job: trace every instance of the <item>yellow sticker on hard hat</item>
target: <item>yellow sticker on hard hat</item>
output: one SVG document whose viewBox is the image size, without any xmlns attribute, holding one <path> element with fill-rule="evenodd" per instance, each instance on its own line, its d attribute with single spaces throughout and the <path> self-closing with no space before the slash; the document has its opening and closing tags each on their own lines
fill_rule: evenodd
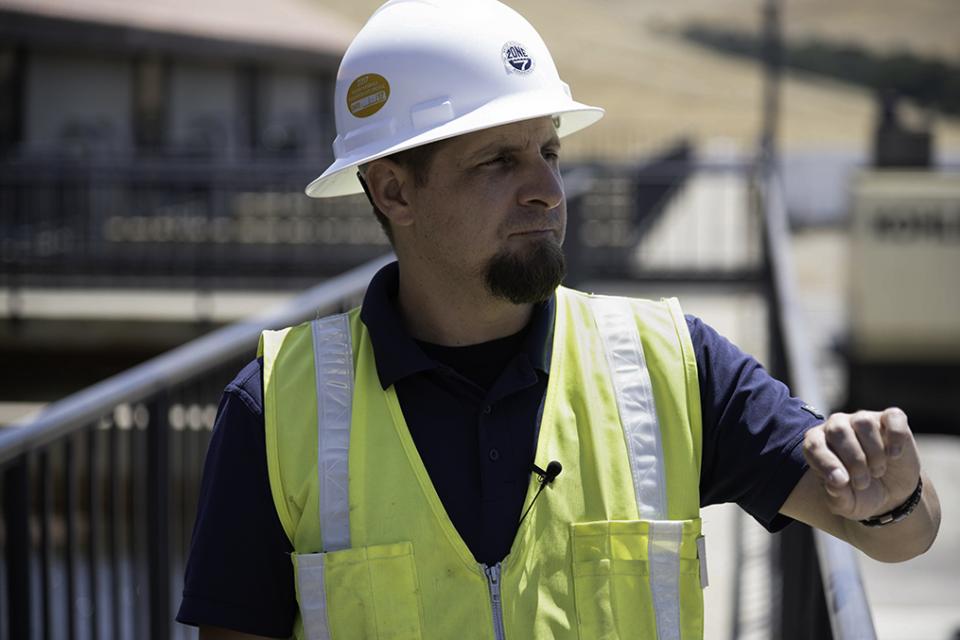
<svg viewBox="0 0 960 640">
<path fill-rule="evenodd" d="M 390 92 L 389 84 L 385 78 L 377 74 L 371 73 L 359 76 L 353 81 L 348 90 L 346 99 L 348 108 L 352 115 L 358 118 L 368 117 L 378 112 L 387 102 Z"/>
</svg>

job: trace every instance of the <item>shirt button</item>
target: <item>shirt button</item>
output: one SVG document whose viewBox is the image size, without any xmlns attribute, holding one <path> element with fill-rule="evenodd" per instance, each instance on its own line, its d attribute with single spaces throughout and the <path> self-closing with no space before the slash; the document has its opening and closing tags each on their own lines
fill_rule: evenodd
<svg viewBox="0 0 960 640">
<path fill-rule="evenodd" d="M 500 456 L 499 451 L 495 448 L 491 448 L 489 451 L 489 456 L 490 460 L 494 461 L 498 460 Z"/>
<path fill-rule="evenodd" d="M 485 405 L 483 409 L 483 413 L 487 415 L 489 415 L 492 411 L 492 406 L 490 405 Z"/>
</svg>

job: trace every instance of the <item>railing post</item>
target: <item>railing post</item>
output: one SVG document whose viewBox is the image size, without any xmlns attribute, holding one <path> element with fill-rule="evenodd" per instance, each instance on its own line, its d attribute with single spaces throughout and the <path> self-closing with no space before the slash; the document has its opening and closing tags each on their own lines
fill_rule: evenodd
<svg viewBox="0 0 960 640">
<path fill-rule="evenodd" d="M 584 270 L 583 259 L 584 249 L 582 235 L 582 197 L 567 197 L 567 222 L 564 246 L 564 252 L 567 274 L 564 281 L 567 286 L 575 287 L 578 283 L 584 279 L 583 274 Z"/>
<path fill-rule="evenodd" d="M 98 463 L 98 424 L 94 423 L 86 432 L 87 438 L 85 451 L 87 475 L 86 479 L 87 507 L 87 562 L 89 569 L 87 576 L 89 608 L 90 615 L 88 620 L 91 638 L 96 639 L 99 633 L 99 582 L 98 577 L 100 566 L 98 547 L 99 543 L 100 519 L 100 467 Z"/>
<path fill-rule="evenodd" d="M 28 465 L 27 454 L 23 454 L 4 469 L 3 494 L 3 504 L 6 535 L 5 561 L 7 568 L 6 601 L 8 625 L 6 638 L 31 638 L 30 621 L 31 617 L 30 550 L 29 512 L 30 508 Z"/>
<path fill-rule="evenodd" d="M 777 551 L 781 576 L 780 618 L 778 622 L 780 640 L 806 640 L 810 638 L 829 640 L 833 638 L 822 583 L 821 572 L 811 529 L 806 524 L 796 522 L 778 534 Z"/>
<path fill-rule="evenodd" d="M 779 640 L 803 640 L 810 638 L 829 640 L 833 638 L 826 609 L 818 561 L 810 528 L 798 521 L 777 534 L 773 571 L 779 571 L 779 593 L 775 593 L 774 611 L 778 614 L 774 624 L 775 637 Z M 790 312 L 783 308 L 779 295 L 774 252 L 784 250 L 783 246 L 774 246 L 772 230 L 765 228 L 763 237 L 764 255 L 764 292 L 768 302 L 768 370 L 792 389 L 797 390 L 798 381 L 793 378 L 784 329 L 784 313 Z M 766 171 L 772 170 L 767 166 L 758 176 L 759 198 L 769 198 Z M 766 216 L 761 216 L 761 223 L 767 228 L 772 221 Z"/>
<path fill-rule="evenodd" d="M 161 391 L 150 404 L 150 419 L 147 430 L 147 529 L 149 580 L 149 600 L 150 612 L 149 619 L 150 637 L 154 640 L 168 640 L 170 636 L 170 546 L 169 523 L 169 429 L 168 425 L 169 397 L 167 391 Z"/>
<path fill-rule="evenodd" d="M 66 617 L 68 638 L 72 640 L 76 637 L 77 629 L 76 618 L 77 608 L 76 567 L 78 560 L 77 543 L 78 519 L 76 469 L 74 435 L 65 436 L 63 449 L 64 453 L 63 476 L 65 539 L 64 557 L 66 590 Z"/>
<path fill-rule="evenodd" d="M 854 638 L 875 639 L 876 635 L 853 548 L 826 533 L 796 524 L 780 533 L 779 552 L 781 572 L 781 638 L 837 638 L 843 640 Z M 775 376 L 785 374 L 793 392 L 815 406 L 825 408 L 810 354 L 805 345 L 800 316 L 796 301 L 795 281 L 789 256 L 789 234 L 783 189 L 773 162 L 760 165 L 756 182 L 762 208 L 768 268 L 766 270 L 772 296 L 770 303 L 778 312 L 778 327 L 771 331 L 782 344 L 782 363 L 772 370 Z"/>
<path fill-rule="evenodd" d="M 52 598 L 51 589 L 51 559 L 52 553 L 51 526 L 53 522 L 53 489 L 50 477 L 51 473 L 50 454 L 48 450 L 41 450 L 38 454 L 38 467 L 39 485 L 37 490 L 39 495 L 39 503 L 38 514 L 40 523 L 40 580 L 41 618 L 42 638 L 50 638 L 53 621 L 54 606 L 51 602 Z"/>
</svg>

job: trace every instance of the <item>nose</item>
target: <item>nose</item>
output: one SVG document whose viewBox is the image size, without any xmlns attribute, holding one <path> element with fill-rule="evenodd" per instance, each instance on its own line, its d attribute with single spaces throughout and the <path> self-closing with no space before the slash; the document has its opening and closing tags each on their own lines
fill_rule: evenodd
<svg viewBox="0 0 960 640">
<path fill-rule="evenodd" d="M 548 210 L 556 208 L 563 202 L 564 196 L 562 177 L 556 163 L 538 155 L 537 158 L 532 161 L 525 172 L 525 178 L 519 193 L 520 204 L 527 206 L 538 206 Z"/>
</svg>

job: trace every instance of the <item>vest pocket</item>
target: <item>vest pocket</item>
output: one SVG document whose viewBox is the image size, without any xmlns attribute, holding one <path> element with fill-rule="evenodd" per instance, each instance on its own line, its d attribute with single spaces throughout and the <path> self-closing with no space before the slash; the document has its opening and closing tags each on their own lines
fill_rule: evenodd
<svg viewBox="0 0 960 640">
<path fill-rule="evenodd" d="M 294 554 L 297 595 L 306 638 L 343 639 L 376 638 L 383 640 L 419 640 L 422 636 L 421 628 L 422 614 L 419 585 L 411 542 L 403 542 L 312 554 Z"/>
<path fill-rule="evenodd" d="M 702 595 L 700 587 L 696 540 L 700 533 L 700 519 L 676 521 L 603 521 L 571 524 L 571 541 L 575 598 L 580 638 L 587 639 L 657 638 L 661 640 L 702 637 Z"/>
</svg>

